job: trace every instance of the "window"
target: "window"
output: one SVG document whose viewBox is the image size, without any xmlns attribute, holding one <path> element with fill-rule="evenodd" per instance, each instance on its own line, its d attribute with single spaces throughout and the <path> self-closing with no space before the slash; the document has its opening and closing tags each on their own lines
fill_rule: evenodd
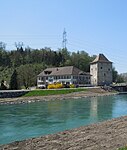
<svg viewBox="0 0 127 150">
<path fill-rule="evenodd" d="M 110 68 L 107 70 L 110 71 Z"/>
<path fill-rule="evenodd" d="M 53 82 L 53 79 L 49 79 L 49 82 Z"/>
<path fill-rule="evenodd" d="M 73 79 L 77 79 L 77 76 L 73 76 Z"/>
<path fill-rule="evenodd" d="M 39 80 L 43 81 L 45 79 L 43 77 L 39 77 L 42 78 Z"/>
<path fill-rule="evenodd" d="M 105 72 L 104 75 L 105 76 L 106 76 Z"/>
<path fill-rule="evenodd" d="M 102 67 L 101 68 L 102 70 Z"/>
<path fill-rule="evenodd" d="M 67 76 L 67 79 L 70 79 L 71 77 L 72 76 Z"/>
<path fill-rule="evenodd" d="M 48 75 L 46 74 L 51 74 L 52 71 L 44 71 L 45 74 Z"/>
<path fill-rule="evenodd" d="M 65 79 L 68 77 L 64 76 L 64 80 Z"/>
</svg>

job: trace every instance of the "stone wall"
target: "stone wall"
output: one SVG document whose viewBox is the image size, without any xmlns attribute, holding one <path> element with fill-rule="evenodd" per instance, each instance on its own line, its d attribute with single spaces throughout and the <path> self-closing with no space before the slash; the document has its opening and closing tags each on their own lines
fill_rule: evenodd
<svg viewBox="0 0 127 150">
<path fill-rule="evenodd" d="M 112 83 L 112 63 L 98 63 L 98 85 L 104 85 L 107 84 L 105 85 L 110 84 Z"/>
<path fill-rule="evenodd" d="M 0 94 L 0 98 L 10 98 L 19 97 L 27 93 L 28 92 L 30 91 L 28 90 L 10 90 L 2 91 L 1 89 Z"/>
<path fill-rule="evenodd" d="M 98 80 L 97 76 L 98 74 L 98 69 L 97 71 L 98 67 L 98 64 L 96 63 L 92 64 L 90 66 L 90 75 L 92 75 L 91 78 L 91 84 L 93 85 L 97 85 Z"/>
<path fill-rule="evenodd" d="M 91 78 L 91 84 L 94 85 L 105 85 L 105 84 L 107 85 L 112 83 L 112 63 L 108 62 L 110 63 L 101 62 L 103 63 L 100 62 L 96 62 L 98 63 L 91 64 L 90 67 L 90 74 L 92 75 Z"/>
</svg>

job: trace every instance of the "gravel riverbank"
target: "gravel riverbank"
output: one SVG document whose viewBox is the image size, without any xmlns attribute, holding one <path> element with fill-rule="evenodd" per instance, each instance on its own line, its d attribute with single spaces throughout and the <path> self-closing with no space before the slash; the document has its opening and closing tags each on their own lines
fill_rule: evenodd
<svg viewBox="0 0 127 150">
<path fill-rule="evenodd" d="M 6 145 L 0 146 L 0 150 L 116 150 L 121 147 L 127 145 L 127 116 L 123 117 L 122 117 L 115 119 L 114 119 L 100 123 L 87 126 L 78 128 L 71 130 L 69 130 L 55 134 L 43 136 L 43 137 L 34 138 L 26 140 L 20 142 L 16 142 Z"/>
<path fill-rule="evenodd" d="M 41 96 L 25 97 L 9 98 L 0 98 L 0 105 L 7 104 L 12 104 L 29 103 L 39 101 L 43 101 L 58 100 L 73 99 L 87 97 L 101 96 L 108 95 L 117 94 L 115 93 L 109 92 L 104 90 L 100 88 L 92 88 L 87 91 L 76 92 L 68 94 L 54 95 L 45 96 Z"/>
</svg>

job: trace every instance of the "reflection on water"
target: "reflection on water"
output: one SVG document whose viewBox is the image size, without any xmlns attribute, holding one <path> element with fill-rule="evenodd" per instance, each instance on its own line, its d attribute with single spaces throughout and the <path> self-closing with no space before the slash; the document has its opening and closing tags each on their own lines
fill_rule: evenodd
<svg viewBox="0 0 127 150">
<path fill-rule="evenodd" d="M 109 96 L 99 97 L 85 98 L 72 100 L 68 100 L 58 101 L 39 102 L 27 104 L 9 105 L 4 105 L 0 106 L 0 144 L 7 143 L 17 140 L 20 140 L 32 137 L 54 133 L 68 129 L 72 129 L 73 128 L 78 127 L 105 120 L 124 115 L 127 115 L 127 95 L 118 95 L 114 96 Z"/>
<path fill-rule="evenodd" d="M 91 102 L 90 111 L 90 117 L 96 119 L 94 120 L 98 120 L 98 102 L 96 97 L 95 96 Z"/>
</svg>

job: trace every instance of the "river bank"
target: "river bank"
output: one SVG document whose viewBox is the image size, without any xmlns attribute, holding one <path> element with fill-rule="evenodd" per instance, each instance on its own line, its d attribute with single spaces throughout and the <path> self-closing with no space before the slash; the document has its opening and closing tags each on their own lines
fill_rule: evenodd
<svg viewBox="0 0 127 150">
<path fill-rule="evenodd" d="M 29 139 L 19 142 L 15 142 L 6 145 L 0 146 L 0 150 L 116 150 L 121 147 L 127 145 L 127 116 L 126 116 L 110 120 L 100 123 L 86 126 L 70 130 L 67 130 L 63 132 L 60 132 L 56 134 L 48 135 L 36 138 Z"/>
<path fill-rule="evenodd" d="M 18 142 L 14 142 L 10 144 L 2 145 L 0 146 L 0 150 L 6 150 L 4 149 L 11 150 L 43 150 L 68 150 L 102 150 L 100 149 L 107 150 L 116 150 L 117 148 L 124 147 L 127 143 L 127 116 L 123 117 L 122 117 L 95 124 L 82 127 L 70 130 L 67 130 L 63 132 L 60 132 L 56 134 L 48 135 L 40 137 L 28 139 Z M 9 99 L 0 99 L 0 104 L 4 104 L 27 103 L 39 101 L 43 101 L 58 100 L 73 99 L 85 97 L 104 96 L 113 94 L 117 94 L 100 89 L 90 89 L 89 91 L 85 92 L 86 91 L 71 93 L 72 94 L 61 95 L 57 95 L 33 97 L 24 97 Z"/>
<path fill-rule="evenodd" d="M 25 97 L 9 98 L 0 98 L 0 105 L 9 104 L 16 104 L 29 103 L 39 101 L 43 101 L 58 100 L 73 99 L 87 97 L 102 96 L 110 95 L 114 94 L 118 94 L 115 92 L 115 93 L 103 90 L 104 89 L 98 88 L 91 88 L 87 91 L 84 91 L 71 93 L 67 94 L 53 95 L 43 96 L 39 96 Z"/>
</svg>

